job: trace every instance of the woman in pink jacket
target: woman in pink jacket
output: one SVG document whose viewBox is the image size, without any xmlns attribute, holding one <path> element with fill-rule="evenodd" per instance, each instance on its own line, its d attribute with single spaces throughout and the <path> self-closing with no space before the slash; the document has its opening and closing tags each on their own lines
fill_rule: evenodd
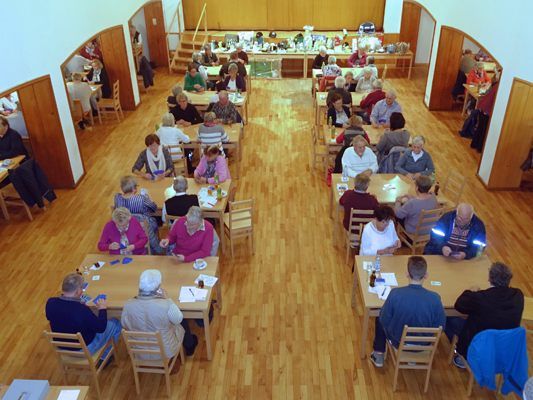
<svg viewBox="0 0 533 400">
<path fill-rule="evenodd" d="M 117 207 L 112 214 L 112 220 L 105 225 L 98 243 L 98 250 L 105 252 L 109 251 L 109 254 L 133 255 L 142 255 L 146 254 L 146 246 L 148 238 L 143 227 L 131 214 L 127 208 L 123 207 Z"/>
<path fill-rule="evenodd" d="M 201 159 L 194 173 L 194 178 L 197 183 L 215 183 L 215 176 L 218 176 L 218 182 L 221 183 L 231 178 L 228 166 L 225 158 L 221 155 L 221 151 L 218 145 L 212 145 L 204 150 L 204 154 Z"/>
</svg>

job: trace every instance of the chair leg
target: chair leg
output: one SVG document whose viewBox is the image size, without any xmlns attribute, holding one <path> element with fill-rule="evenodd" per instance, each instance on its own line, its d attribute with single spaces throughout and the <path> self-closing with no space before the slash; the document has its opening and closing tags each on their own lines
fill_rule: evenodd
<svg viewBox="0 0 533 400">
<path fill-rule="evenodd" d="M 140 395 L 140 386 L 139 377 L 137 371 L 135 370 L 135 366 L 132 366 L 133 370 L 134 378 L 135 382 L 136 390 L 137 395 Z"/>
<path fill-rule="evenodd" d="M 119 123 L 121 122 L 117 108 L 115 108 L 115 115 L 117 119 L 118 124 Z"/>
<path fill-rule="evenodd" d="M 183 343 L 180 347 L 180 352 L 179 350 L 182 366 L 185 362 L 185 357 Z"/>
<path fill-rule="evenodd" d="M 230 237 L 230 243 L 231 257 L 233 260 L 234 256 L 234 242 L 233 238 Z"/>
<path fill-rule="evenodd" d="M 396 360 L 395 371 L 394 375 L 393 388 L 393 392 L 395 392 L 397 387 L 397 383 L 399 370 L 399 360 Z"/>
<path fill-rule="evenodd" d="M 473 387 L 474 379 L 473 373 L 469 370 L 469 377 L 467 389 L 467 396 L 469 397 L 471 396 Z"/>
<path fill-rule="evenodd" d="M 171 395 L 171 391 L 170 376 L 170 372 L 167 367 L 166 371 L 165 372 L 165 380 L 166 384 L 167 394 L 170 399 Z"/>
<path fill-rule="evenodd" d="M 349 250 L 351 249 L 349 241 L 347 241 L 346 246 L 346 253 L 345 264 L 348 265 L 351 251 Z"/>
<path fill-rule="evenodd" d="M 5 202 L 3 195 L 0 190 L 0 207 L 2 211 L 2 213 L 5 219 L 8 221 L 10 220 L 10 216 L 8 211 Z"/>
<path fill-rule="evenodd" d="M 429 384 L 430 375 L 431 371 L 431 366 L 428 367 L 430 367 L 427 371 L 425 383 L 424 389 L 424 393 L 427 393 L 428 388 Z"/>
<path fill-rule="evenodd" d="M 100 399 L 102 398 L 101 389 L 99 384 L 98 377 L 96 373 L 93 373 L 93 377 L 94 379 L 97 392 L 97 396 L 99 400 Z"/>
</svg>

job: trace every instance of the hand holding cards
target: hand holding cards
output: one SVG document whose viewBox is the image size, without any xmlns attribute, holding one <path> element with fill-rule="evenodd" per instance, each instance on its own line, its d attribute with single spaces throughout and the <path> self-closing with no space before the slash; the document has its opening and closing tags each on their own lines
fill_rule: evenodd
<svg viewBox="0 0 533 400">
<path fill-rule="evenodd" d="M 100 294 L 97 296 L 92 300 L 99 310 L 102 309 L 106 309 L 107 307 L 107 301 L 106 303 L 107 296 L 104 294 Z"/>
</svg>

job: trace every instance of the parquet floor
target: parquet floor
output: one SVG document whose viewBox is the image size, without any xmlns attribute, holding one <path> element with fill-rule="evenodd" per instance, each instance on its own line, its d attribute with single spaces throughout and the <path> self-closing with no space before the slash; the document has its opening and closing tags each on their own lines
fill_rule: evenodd
<svg viewBox="0 0 533 400">
<path fill-rule="evenodd" d="M 359 360 L 361 309 L 350 308 L 351 271 L 344 264 L 344 245 L 333 246 L 331 234 L 331 221 L 328 215 L 328 191 L 321 172 L 310 169 L 310 131 L 313 113 L 309 80 L 256 81 L 249 107 L 250 122 L 245 131 L 241 178 L 238 183 L 237 199 L 256 198 L 256 254 L 250 257 L 245 246 L 238 246 L 235 260 L 223 259 L 221 272 L 225 308 L 216 312 L 213 322 L 214 359 L 206 361 L 204 342 L 172 378 L 173 399 L 458 399 L 465 398 L 466 374 L 446 364 L 447 342 L 439 347 L 428 393 L 423 395 L 423 372 L 400 372 L 398 392 L 391 393 L 393 370 L 391 363 L 379 371 L 367 360 Z M 167 91 L 177 79 L 160 71 L 156 78 L 157 86 L 142 97 L 142 104 L 119 125 L 111 123 L 79 135 L 87 174 L 77 189 L 58 191 L 59 199 L 44 213 L 37 212 L 33 223 L 27 222 L 22 214 L 16 214 L 10 223 L 0 220 L 1 287 L 0 382 L 9 382 L 14 378 L 49 379 L 52 384 L 63 384 L 58 364 L 40 334 L 47 327 L 44 311 L 45 300 L 55 292 L 64 274 L 73 270 L 88 252 L 95 252 L 100 230 L 109 217 L 109 200 L 118 187 L 119 178 L 128 172 L 143 144 L 143 140 L 165 110 Z M 412 81 L 393 79 L 410 131 L 425 135 L 439 173 L 452 168 L 463 172 L 469 181 L 463 197 L 474 204 L 488 231 L 488 252 L 493 259 L 508 262 L 515 270 L 514 283 L 529 295 L 533 294 L 531 251 L 533 247 L 533 192 L 487 192 L 475 176 L 479 157 L 457 133 L 460 124 L 459 113 L 429 113 L 422 102 L 425 81 L 416 72 Z M 110 399 L 135 399 L 136 394 L 129 360 L 123 352 L 120 368 L 110 366 L 102 374 L 104 396 Z M 164 382 L 158 376 L 145 375 L 141 377 L 142 398 L 165 398 Z M 475 387 L 473 399 L 495 398 L 490 392 Z M 89 380 L 73 380 L 69 382 L 89 384 Z"/>
</svg>

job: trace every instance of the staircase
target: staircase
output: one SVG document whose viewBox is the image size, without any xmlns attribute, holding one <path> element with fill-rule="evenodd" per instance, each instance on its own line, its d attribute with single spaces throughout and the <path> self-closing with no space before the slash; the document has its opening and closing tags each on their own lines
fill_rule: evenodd
<svg viewBox="0 0 533 400">
<path fill-rule="evenodd" d="M 198 33 L 193 42 L 193 33 L 187 32 L 183 32 L 179 43 L 177 49 L 169 54 L 170 64 L 170 68 L 172 72 L 181 73 L 186 73 L 188 64 L 192 61 L 193 47 L 195 52 L 201 52 L 203 45 L 209 41 L 209 36 L 204 33 Z"/>
</svg>

